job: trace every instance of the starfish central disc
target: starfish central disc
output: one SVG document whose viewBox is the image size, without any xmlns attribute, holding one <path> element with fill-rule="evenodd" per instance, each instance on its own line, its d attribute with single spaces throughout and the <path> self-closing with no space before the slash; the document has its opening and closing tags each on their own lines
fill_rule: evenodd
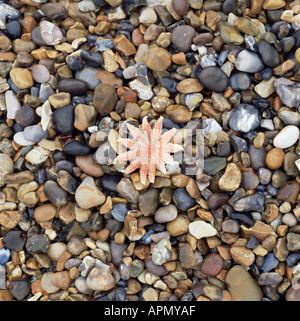
<svg viewBox="0 0 300 321">
<path fill-rule="evenodd" d="M 151 128 L 146 117 L 143 117 L 142 128 L 137 128 L 133 125 L 127 124 L 128 129 L 132 136 L 132 139 L 126 138 L 119 138 L 118 142 L 128 148 L 128 151 L 121 154 L 116 158 L 116 162 L 123 161 L 130 161 L 130 164 L 125 168 L 125 173 L 128 174 L 138 169 L 140 170 L 140 182 L 145 185 L 147 177 L 152 184 L 155 179 L 156 168 L 164 174 L 167 173 L 165 165 L 174 163 L 174 159 L 171 153 L 175 153 L 183 150 L 182 146 L 170 142 L 170 141 L 177 131 L 175 128 L 169 130 L 162 134 L 163 118 L 162 116 L 156 121 L 155 126 Z"/>
</svg>

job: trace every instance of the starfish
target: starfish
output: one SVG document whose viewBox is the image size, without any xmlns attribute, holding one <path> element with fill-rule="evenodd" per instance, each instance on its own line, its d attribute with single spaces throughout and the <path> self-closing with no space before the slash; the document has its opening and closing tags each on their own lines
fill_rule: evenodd
<svg viewBox="0 0 300 321">
<path fill-rule="evenodd" d="M 152 130 L 146 117 L 143 118 L 142 124 L 142 128 L 137 128 L 133 125 L 127 124 L 128 129 L 132 135 L 133 139 L 119 138 L 117 141 L 129 149 L 128 151 L 120 154 L 116 159 L 116 161 L 131 161 L 131 162 L 124 172 L 128 174 L 139 168 L 140 172 L 140 181 L 144 186 L 148 175 L 150 183 L 154 183 L 156 170 L 157 169 L 164 174 L 167 173 L 165 165 L 174 163 L 174 158 L 169 154 L 178 152 L 183 150 L 182 146 L 169 142 L 178 130 L 174 128 L 169 130 L 162 134 L 163 118 L 162 116 L 157 120 Z"/>
</svg>

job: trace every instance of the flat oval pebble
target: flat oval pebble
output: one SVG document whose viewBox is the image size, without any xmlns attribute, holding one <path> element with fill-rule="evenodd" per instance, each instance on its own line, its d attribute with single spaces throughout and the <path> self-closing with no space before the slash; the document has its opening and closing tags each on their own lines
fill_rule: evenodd
<svg viewBox="0 0 300 321">
<path fill-rule="evenodd" d="M 213 67 L 209 67 L 202 69 L 198 76 L 200 83 L 205 87 L 213 91 L 218 92 L 225 92 L 228 86 L 228 78 L 226 74 L 220 69 L 218 67 L 212 66 Z"/>
<path fill-rule="evenodd" d="M 293 125 L 290 125 L 285 127 L 274 137 L 273 142 L 274 146 L 278 148 L 284 149 L 289 147 L 295 144 L 299 138 L 299 128 Z"/>
<path fill-rule="evenodd" d="M 61 31 L 57 26 L 52 23 L 45 20 L 40 23 L 40 33 L 42 38 L 48 46 L 49 45 L 53 45 L 53 46 L 58 44 L 62 41 L 63 37 L 63 35 Z"/>
<path fill-rule="evenodd" d="M 38 64 L 34 66 L 33 67 L 31 71 L 33 78 L 36 82 L 43 83 L 47 82 L 49 79 L 50 75 L 49 71 L 45 66 Z"/>
</svg>

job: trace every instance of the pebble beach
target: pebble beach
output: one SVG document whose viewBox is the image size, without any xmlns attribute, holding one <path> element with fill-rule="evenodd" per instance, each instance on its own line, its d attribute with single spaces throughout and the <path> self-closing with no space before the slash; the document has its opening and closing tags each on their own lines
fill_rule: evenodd
<svg viewBox="0 0 300 321">
<path fill-rule="evenodd" d="M 300 0 L 8 0 L 0 2 L 0 301 L 300 301 L 300 172 Z"/>
</svg>

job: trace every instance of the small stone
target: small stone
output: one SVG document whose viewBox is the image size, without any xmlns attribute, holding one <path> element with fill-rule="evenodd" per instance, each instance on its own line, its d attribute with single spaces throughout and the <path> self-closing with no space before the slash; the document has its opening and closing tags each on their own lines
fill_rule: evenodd
<svg viewBox="0 0 300 321">
<path fill-rule="evenodd" d="M 126 178 L 122 178 L 118 184 L 117 187 L 117 189 L 120 195 L 125 198 L 128 202 L 133 203 L 138 203 L 139 193 L 134 186 L 131 180 L 130 180 Z"/>
<path fill-rule="evenodd" d="M 195 238 L 199 239 L 213 236 L 217 234 L 217 230 L 210 224 L 206 222 L 202 221 L 195 221 L 189 224 L 189 231 Z"/>
<path fill-rule="evenodd" d="M 163 71 L 167 69 L 171 64 L 171 56 L 169 52 L 163 48 L 157 47 L 152 47 L 147 51 L 145 59 L 145 63 L 147 67 L 154 71 Z"/>
<path fill-rule="evenodd" d="M 267 153 L 266 160 L 267 167 L 273 170 L 276 169 L 280 168 L 283 165 L 284 159 L 285 154 L 281 148 L 273 148 Z"/>
<path fill-rule="evenodd" d="M 163 238 L 158 244 L 154 246 L 152 253 L 152 259 L 153 263 L 157 265 L 161 265 L 166 262 L 170 260 L 172 256 L 172 251 L 170 242 L 167 238 Z"/>
<path fill-rule="evenodd" d="M 17 98 L 15 94 L 12 90 L 7 90 L 5 93 L 5 101 L 7 109 L 7 118 L 10 119 L 15 119 L 17 112 L 21 107 L 21 105 Z"/>
<path fill-rule="evenodd" d="M 79 130 L 83 132 L 87 130 L 90 127 L 94 125 L 95 120 L 97 113 L 94 107 L 89 105 L 81 104 L 79 104 L 75 107 L 74 112 L 74 127 Z"/>
<path fill-rule="evenodd" d="M 74 128 L 74 108 L 72 105 L 68 105 L 56 110 L 52 113 L 52 119 L 54 128 L 57 133 L 63 135 L 69 135 L 73 132 Z"/>
<path fill-rule="evenodd" d="M 255 53 L 247 49 L 245 49 L 240 52 L 237 56 L 237 57 L 235 61 L 235 66 L 238 70 L 243 72 L 254 73 L 262 71 L 264 67 L 264 65 L 260 57 Z"/>
<path fill-rule="evenodd" d="M 50 75 L 49 71 L 44 65 L 38 64 L 36 65 L 34 65 L 31 70 L 32 76 L 35 81 L 39 83 L 44 83 L 48 81 L 50 77 Z"/>
<path fill-rule="evenodd" d="M 79 206 L 83 209 L 87 209 L 103 204 L 105 200 L 105 196 L 103 194 L 97 187 L 94 182 L 93 178 L 89 176 L 87 176 L 79 186 L 76 191 L 75 196 L 76 201 Z"/>
<path fill-rule="evenodd" d="M 218 209 L 228 201 L 229 197 L 227 194 L 221 193 L 212 193 L 209 197 L 207 201 L 207 204 L 209 208 L 213 210 L 217 210 Z"/>
<path fill-rule="evenodd" d="M 45 234 L 34 234 L 28 238 L 25 245 L 26 249 L 27 252 L 31 254 L 42 253 L 46 253 L 49 247 L 50 243 L 50 238 Z"/>
<path fill-rule="evenodd" d="M 80 96 L 85 94 L 88 90 L 88 85 L 84 82 L 80 80 L 74 79 L 62 79 L 58 81 L 58 91 L 61 92 L 66 92 L 70 94 L 72 96 Z"/>
<path fill-rule="evenodd" d="M 218 184 L 219 184 L 220 189 L 224 191 L 231 192 L 237 190 L 241 184 L 242 178 L 241 172 L 237 165 L 233 163 L 231 163 L 227 165 L 225 172 L 220 179 Z"/>
<path fill-rule="evenodd" d="M 261 301 L 263 297 L 263 294 L 261 289 L 257 283 L 247 271 L 241 265 L 236 265 L 229 270 L 226 276 L 226 283 L 232 298 L 232 301 Z"/>
<path fill-rule="evenodd" d="M 62 39 L 63 39 L 63 35 L 61 31 L 57 26 L 52 23 L 45 20 L 43 20 L 40 24 L 40 31 L 41 37 L 43 40 L 47 45 L 51 45 L 53 46 L 58 44 L 61 43 Z"/>
<path fill-rule="evenodd" d="M 24 279 L 10 282 L 9 289 L 13 297 L 17 299 L 18 301 L 22 301 L 30 292 L 30 281 L 26 278 L 24 278 Z"/>
<path fill-rule="evenodd" d="M 280 55 L 274 47 L 266 41 L 264 40 L 260 40 L 258 43 L 258 50 L 260 54 L 265 65 L 269 67 L 273 68 L 279 65 L 281 61 Z"/>
<path fill-rule="evenodd" d="M 274 10 L 279 9 L 285 6 L 286 2 L 282 0 L 266 0 L 263 5 L 263 9 L 266 10 Z"/>
<path fill-rule="evenodd" d="M 260 113 L 258 109 L 252 105 L 246 104 L 241 104 L 231 113 L 229 121 L 229 125 L 233 130 L 246 133 L 255 129 L 260 125 L 261 118 Z"/>
<path fill-rule="evenodd" d="M 255 86 L 255 91 L 259 96 L 263 98 L 267 98 L 275 92 L 274 83 L 274 81 L 277 79 L 274 76 L 270 78 L 271 79 L 261 81 L 258 85 Z"/>
<path fill-rule="evenodd" d="M 187 106 L 181 105 L 175 105 L 171 104 L 173 105 L 169 105 L 165 110 L 166 115 L 172 120 L 176 123 L 185 123 L 190 121 L 192 116 L 192 113 Z"/>
<path fill-rule="evenodd" d="M 230 252 L 230 253 L 232 257 L 235 262 L 244 266 L 249 266 L 254 262 L 255 258 L 254 252 L 250 250 L 245 247 L 231 247 Z"/>
<path fill-rule="evenodd" d="M 116 91 L 114 87 L 108 84 L 103 83 L 98 85 L 95 89 L 94 96 L 94 105 L 98 112 L 101 113 L 110 113 L 115 107 L 118 100 L 118 97 Z"/>
<path fill-rule="evenodd" d="M 227 219 L 229 220 L 224 220 L 222 224 L 222 230 L 226 233 L 238 233 L 239 229 L 240 229 L 240 225 L 238 221 L 233 219 Z"/>
<path fill-rule="evenodd" d="M 237 45 L 241 45 L 244 41 L 244 37 L 230 24 L 228 22 L 220 21 L 218 28 L 219 26 L 220 35 L 222 39 L 225 43 Z"/>
<path fill-rule="evenodd" d="M 148 26 L 151 24 L 155 24 L 155 23 L 157 20 L 157 15 L 154 9 L 148 7 L 142 10 L 139 17 L 139 21 L 140 23 L 145 25 Z"/>
<path fill-rule="evenodd" d="M 285 78 L 279 78 L 274 81 L 274 86 L 279 97 L 284 105 L 292 108 L 293 107 L 298 107 L 300 103 L 300 84 L 298 83 Z"/>
<path fill-rule="evenodd" d="M 50 154 L 50 151 L 38 146 L 33 149 L 28 153 L 26 154 L 25 159 L 33 165 L 39 165 L 46 161 Z"/>
<path fill-rule="evenodd" d="M 57 207 L 60 207 L 67 204 L 68 198 L 67 192 L 60 187 L 56 182 L 49 180 L 44 185 L 44 191 L 46 195 L 49 199 L 52 204 Z"/>
<path fill-rule="evenodd" d="M 194 28 L 190 26 L 186 25 L 182 25 L 177 27 L 172 31 L 171 40 L 174 45 L 179 52 L 185 52 L 189 51 L 194 37 L 196 36 L 196 32 Z"/>
<path fill-rule="evenodd" d="M 273 145 L 278 148 L 284 149 L 289 147 L 295 144 L 299 138 L 299 128 L 293 125 L 289 125 L 285 127 L 274 137 L 273 141 Z"/>
<path fill-rule="evenodd" d="M 15 68 L 10 71 L 10 77 L 14 84 L 20 89 L 26 89 L 32 87 L 34 84 L 33 78 L 31 73 L 29 70 L 21 68 Z"/>
<path fill-rule="evenodd" d="M 167 223 L 166 228 L 169 233 L 170 231 L 171 236 L 176 236 L 174 237 L 187 233 L 189 230 L 189 226 L 190 222 L 186 215 L 181 215 L 183 214 L 179 215 L 178 214 L 177 218 L 172 221 Z"/>
<path fill-rule="evenodd" d="M 94 177 L 100 177 L 104 175 L 104 172 L 101 165 L 94 162 L 92 155 L 90 154 L 91 155 L 83 156 L 76 156 L 75 161 L 77 166 L 84 172 L 88 175 Z"/>
<path fill-rule="evenodd" d="M 208 254 L 201 263 L 200 266 L 200 271 L 204 274 L 210 276 L 217 276 L 221 271 L 223 267 L 224 260 L 223 259 L 219 254 L 215 253 L 210 253 L 212 254 Z"/>
<path fill-rule="evenodd" d="M 115 280 L 112 274 L 109 270 L 109 267 L 104 265 L 105 266 L 94 267 L 88 275 L 87 280 L 87 285 L 91 290 L 98 291 L 107 291 L 111 290 L 114 286 L 115 284 Z"/>
<path fill-rule="evenodd" d="M 62 93 L 57 93 L 52 95 L 48 98 L 51 105 L 52 106 L 56 109 L 59 109 L 65 106 L 70 104 L 71 102 L 71 96 L 69 93 L 65 93 L 61 92 Z"/>
<path fill-rule="evenodd" d="M 73 235 L 69 240 L 67 244 L 67 249 L 71 254 L 76 256 L 81 254 L 81 253 L 87 249 L 87 247 L 85 243 L 81 237 L 77 235 Z"/>
<path fill-rule="evenodd" d="M 176 219 L 178 212 L 176 206 L 172 205 L 174 204 L 169 204 L 169 205 L 161 207 L 156 211 L 155 216 L 155 221 L 158 223 L 165 223 L 173 221 L 175 219 Z"/>
<path fill-rule="evenodd" d="M 300 235 L 295 233 L 290 232 L 288 233 L 287 234 L 287 250 L 292 251 L 296 251 L 300 249 L 299 243 L 300 239 Z"/>
<path fill-rule="evenodd" d="M 41 141 L 43 139 L 48 137 L 48 132 L 43 130 L 41 126 L 37 125 L 31 125 L 33 126 L 29 126 L 25 127 L 23 132 L 24 134 L 25 139 L 36 142 L 36 143 Z"/>
<path fill-rule="evenodd" d="M 182 267 L 186 269 L 192 268 L 195 264 L 196 261 L 195 256 L 191 247 L 188 243 L 184 243 L 179 246 L 179 250 L 178 257 Z"/>
<path fill-rule="evenodd" d="M 210 90 L 214 91 L 218 93 L 226 91 L 228 86 L 228 78 L 224 71 L 223 71 L 219 68 L 215 66 L 210 66 L 212 67 L 208 67 L 201 70 L 198 76 L 199 81 L 202 85 Z"/>
<path fill-rule="evenodd" d="M 0 186 L 3 186 L 4 182 L 4 178 L 6 174 L 8 174 L 13 173 L 14 169 L 14 164 L 12 160 L 7 154 L 2 154 L 1 152 L 0 157 L 0 161 L 1 165 L 0 172 Z"/>
</svg>

